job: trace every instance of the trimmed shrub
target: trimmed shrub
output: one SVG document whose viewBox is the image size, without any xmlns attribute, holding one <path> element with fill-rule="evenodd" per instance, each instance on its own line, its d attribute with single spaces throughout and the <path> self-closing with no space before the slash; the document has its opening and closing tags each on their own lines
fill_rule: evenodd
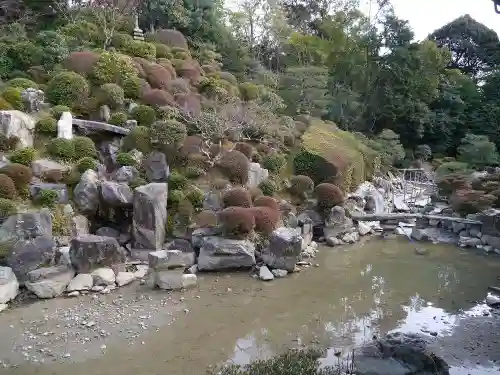
<svg viewBox="0 0 500 375">
<path fill-rule="evenodd" d="M 2 97 L 0 97 L 0 110 L 12 110 L 13 108 L 13 106 L 6 100 Z"/>
<path fill-rule="evenodd" d="M 77 161 L 76 166 L 77 171 L 82 174 L 88 170 L 90 169 L 93 170 L 97 169 L 98 163 L 96 160 L 91 157 L 86 156 L 88 157 L 83 157 Z"/>
<path fill-rule="evenodd" d="M 177 75 L 184 78 L 189 80 L 191 84 L 196 84 L 201 80 L 202 76 L 199 70 L 195 66 L 193 61 L 188 62 L 186 60 L 184 63 L 179 65 L 180 66 L 176 66 L 176 71 Z"/>
<path fill-rule="evenodd" d="M 225 176 L 228 177 L 231 182 L 239 183 L 243 185 L 248 181 L 248 177 L 249 167 L 250 163 L 247 157 L 242 153 L 238 151 L 234 150 L 224 154 L 219 161 L 218 167 Z"/>
<path fill-rule="evenodd" d="M 262 197 L 263 195 L 263 194 L 262 190 L 257 187 L 252 187 L 254 188 L 249 188 L 248 190 L 251 196 L 252 200 L 253 203 L 258 197 Z"/>
<path fill-rule="evenodd" d="M 188 183 L 188 181 L 186 177 L 176 171 L 174 171 L 169 175 L 168 180 L 168 186 L 169 190 L 181 190 L 185 189 Z"/>
<path fill-rule="evenodd" d="M 249 209 L 254 216 L 255 222 L 255 231 L 266 235 L 270 235 L 278 226 L 280 219 L 280 214 L 278 210 L 265 206 L 261 206 L 259 207 L 253 207 Z"/>
<path fill-rule="evenodd" d="M 84 99 L 88 97 L 89 93 L 89 85 L 84 77 L 74 72 L 61 72 L 53 77 L 49 82 L 45 93 L 49 102 L 55 104 L 71 106 L 76 103 L 84 101 Z"/>
<path fill-rule="evenodd" d="M 75 145 L 72 140 L 61 138 L 54 138 L 48 143 L 47 148 L 47 152 L 54 157 L 59 158 L 65 160 L 70 160 L 74 159 L 76 154 L 75 151 Z"/>
<path fill-rule="evenodd" d="M 148 83 L 150 84 L 152 88 L 161 89 L 167 89 L 169 82 L 175 78 L 169 70 L 162 66 L 158 64 L 151 64 L 144 67 L 144 69 Z"/>
<path fill-rule="evenodd" d="M 235 145 L 234 149 L 242 153 L 249 159 L 251 159 L 253 154 L 254 154 L 254 150 L 253 146 L 247 143 L 241 142 L 239 142 Z"/>
<path fill-rule="evenodd" d="M 458 173 L 453 173 L 438 179 L 437 185 L 439 190 L 439 194 L 442 196 L 449 197 L 457 190 L 466 190 L 471 188 L 469 180 L 467 175 L 462 174 Z"/>
<path fill-rule="evenodd" d="M 206 171 L 202 168 L 193 166 L 188 166 L 186 169 L 186 177 L 189 179 L 196 179 L 198 178 L 206 175 Z"/>
<path fill-rule="evenodd" d="M 16 204 L 13 200 L 2 198 L 0 198 L 0 220 L 4 220 L 10 216 L 11 216 L 17 213 L 17 208 Z"/>
<path fill-rule="evenodd" d="M 294 194 L 300 196 L 304 195 L 308 193 L 312 193 L 314 189 L 314 183 L 310 177 L 303 175 L 300 175 L 296 176 L 292 176 L 291 180 L 291 184 L 290 191 Z"/>
<path fill-rule="evenodd" d="M 248 190 L 244 188 L 234 188 L 225 192 L 223 196 L 223 203 L 224 207 L 247 207 L 247 208 L 252 206 L 252 198 Z"/>
<path fill-rule="evenodd" d="M 163 90 L 157 89 L 151 89 L 145 93 L 142 97 L 142 101 L 146 104 L 155 107 L 171 106 L 175 105 L 175 101 L 173 96 L 169 93 Z"/>
<path fill-rule="evenodd" d="M 242 207 L 228 207 L 223 210 L 219 215 L 219 220 L 224 230 L 226 235 L 230 235 L 235 236 L 238 238 L 243 238 L 251 234 L 255 227 L 255 217 L 253 213 L 250 209 Z"/>
<path fill-rule="evenodd" d="M 140 78 L 135 76 L 125 77 L 121 84 L 124 92 L 124 96 L 127 98 L 135 99 L 139 98 L 141 94 L 141 90 L 142 86 Z"/>
<path fill-rule="evenodd" d="M 116 112 L 112 114 L 111 114 L 110 118 L 108 122 L 109 123 L 113 125 L 120 126 L 124 126 L 128 118 L 126 113 L 124 112 Z"/>
<path fill-rule="evenodd" d="M 218 226 L 218 217 L 215 211 L 205 210 L 199 213 L 194 217 L 194 221 L 199 228 L 214 228 Z"/>
<path fill-rule="evenodd" d="M 0 172 L 6 175 L 12 179 L 15 185 L 18 192 L 26 188 L 31 181 L 33 176 L 32 172 L 30 168 L 24 165 L 13 163 L 1 168 Z"/>
<path fill-rule="evenodd" d="M 488 194 L 484 191 L 472 190 L 458 190 L 454 192 L 450 198 L 450 202 L 454 210 L 462 215 L 473 214 L 478 213 L 486 209 L 491 207 L 492 205 L 497 199 L 494 195 Z"/>
<path fill-rule="evenodd" d="M 94 158 L 97 154 L 96 147 L 92 139 L 84 136 L 77 136 L 72 139 L 74 145 L 75 151 L 75 157 L 78 159 L 85 157 L 89 157 Z"/>
<path fill-rule="evenodd" d="M 16 187 L 14 182 L 11 177 L 5 174 L 0 174 L 0 199 L 15 199 L 17 194 L 16 191 Z"/>
<path fill-rule="evenodd" d="M 131 151 L 135 149 L 145 154 L 151 152 L 150 133 L 150 129 L 146 127 L 142 126 L 137 126 L 131 130 L 128 135 L 123 138 L 123 142 L 122 146 L 125 151 Z"/>
<path fill-rule="evenodd" d="M 46 134 L 56 134 L 57 132 L 57 120 L 54 118 L 50 116 L 45 116 L 41 118 L 40 118 L 36 124 L 35 130 L 39 133 Z"/>
<path fill-rule="evenodd" d="M 133 41 L 122 49 L 129 55 L 135 56 L 143 58 L 150 60 L 154 60 L 156 57 L 156 48 L 154 44 L 146 42 L 138 41 Z"/>
<path fill-rule="evenodd" d="M 329 162 L 319 155 L 313 154 L 307 151 L 301 151 L 295 156 L 293 162 L 294 166 L 294 170 L 297 175 L 308 175 L 316 184 L 326 181 L 331 181 L 340 175 L 339 168 L 331 162 Z"/>
<path fill-rule="evenodd" d="M 268 180 L 261 182 L 258 187 L 260 187 L 259 188 L 265 196 L 273 196 L 278 189 L 275 182 L 271 180 Z"/>
<path fill-rule="evenodd" d="M 446 162 L 442 164 L 436 169 L 436 174 L 438 178 L 440 177 L 444 177 L 444 176 L 456 173 L 466 173 L 469 169 L 469 168 L 468 164 L 461 162 Z"/>
<path fill-rule="evenodd" d="M 24 103 L 21 94 L 23 90 L 19 88 L 11 87 L 7 87 L 3 92 L 2 96 L 14 109 L 19 110 L 24 110 Z"/>
<path fill-rule="evenodd" d="M 57 191 L 50 189 L 41 189 L 38 194 L 36 198 L 36 203 L 42 206 L 47 207 L 53 207 L 57 203 L 59 199 Z"/>
<path fill-rule="evenodd" d="M 155 44 L 156 50 L 156 58 L 170 58 L 171 54 L 171 50 L 170 49 L 167 45 L 161 43 L 157 43 Z"/>
<path fill-rule="evenodd" d="M 116 161 L 118 165 L 123 166 L 135 166 L 137 163 L 136 159 L 134 158 L 132 154 L 128 153 L 118 153 L 118 154 L 116 157 Z"/>
<path fill-rule="evenodd" d="M 66 184 L 69 187 L 73 187 L 80 181 L 81 177 L 81 175 L 76 168 L 70 168 L 63 173 L 63 177 L 62 182 Z"/>
<path fill-rule="evenodd" d="M 97 84 L 100 85 L 108 83 L 115 83 L 120 85 L 122 82 L 131 77 L 136 77 L 137 74 L 134 63 L 130 57 L 118 53 L 110 52 L 103 52 L 95 64 L 92 70 L 91 75 L 92 80 Z"/>
<path fill-rule="evenodd" d="M 155 122 L 156 118 L 156 114 L 153 108 L 150 107 L 146 105 L 139 105 L 135 107 L 134 107 L 131 113 L 131 117 L 136 120 L 139 126 L 149 126 Z"/>
<path fill-rule="evenodd" d="M 193 187 L 193 188 L 189 189 L 187 193 L 186 192 L 186 197 L 191 203 L 195 209 L 202 209 L 205 197 L 203 191 L 197 188 Z"/>
<path fill-rule="evenodd" d="M 151 142 L 158 145 L 162 146 L 167 145 L 180 145 L 187 136 L 187 130 L 185 125 L 175 120 L 168 120 L 166 121 L 158 121 L 154 122 L 151 126 Z"/>
<path fill-rule="evenodd" d="M 121 50 L 125 51 L 134 41 L 133 37 L 131 35 L 123 33 L 115 33 L 112 38 L 111 45 L 119 50 Z"/>
<path fill-rule="evenodd" d="M 185 200 L 185 196 L 183 191 L 182 190 L 172 189 L 174 190 L 170 190 L 168 194 L 168 203 L 169 207 L 176 206 L 182 201 Z"/>
<path fill-rule="evenodd" d="M 282 169 L 286 162 L 285 157 L 282 155 L 276 154 L 274 155 L 269 155 L 264 158 L 262 163 L 263 167 L 267 169 L 271 173 L 279 173 L 281 169 Z"/>
<path fill-rule="evenodd" d="M 32 163 L 36 156 L 36 151 L 34 148 L 30 147 L 25 147 L 27 148 L 17 150 L 12 153 L 9 158 L 9 160 L 13 163 L 21 164 L 27 166 L 31 166 L 31 162 Z"/>
<path fill-rule="evenodd" d="M 343 203 L 344 199 L 344 194 L 341 189 L 337 186 L 329 183 L 322 183 L 315 187 L 315 195 L 317 199 L 317 203 L 318 207 L 324 210 L 328 210 L 334 207 Z"/>
<path fill-rule="evenodd" d="M 154 36 L 155 40 L 167 46 L 173 47 L 177 47 L 182 48 L 188 50 L 188 45 L 186 39 L 182 33 L 176 30 L 166 29 L 159 29 Z"/>
<path fill-rule="evenodd" d="M 97 97 L 99 104 L 104 105 L 108 105 L 111 109 L 115 109 L 123 107 L 125 99 L 124 91 L 121 87 L 116 84 L 112 83 L 108 83 L 100 86 L 99 91 L 98 89 Z"/>
<path fill-rule="evenodd" d="M 51 108 L 51 114 L 56 120 L 56 129 L 57 127 L 57 120 L 60 119 L 60 118 L 64 112 L 71 112 L 71 110 L 68 106 L 62 105 L 57 105 Z"/>
<path fill-rule="evenodd" d="M 85 76 L 89 74 L 92 70 L 94 66 L 99 59 L 100 55 L 98 53 L 89 51 L 83 51 L 79 52 L 72 52 L 66 59 L 63 64 L 65 68 L 69 70 Z"/>
<path fill-rule="evenodd" d="M 15 78 L 13 79 L 8 81 L 6 84 L 7 87 L 14 87 L 22 89 L 33 88 L 38 89 L 38 84 L 29 79 L 23 78 Z"/>
<path fill-rule="evenodd" d="M 187 93 L 191 92 L 189 82 L 182 78 L 177 78 L 170 81 L 167 85 L 167 91 L 171 93 L 172 94 Z"/>
<path fill-rule="evenodd" d="M 256 100 L 259 96 L 259 87 L 256 85 L 249 82 L 244 82 L 238 85 L 238 87 L 240 92 L 240 96 L 242 100 L 247 101 Z"/>
<path fill-rule="evenodd" d="M 164 106 L 157 108 L 157 118 L 161 120 L 174 120 L 180 117 L 180 113 L 179 109 L 174 107 L 168 106 Z"/>
<path fill-rule="evenodd" d="M 274 198 L 270 196 L 259 196 L 261 197 L 257 197 L 254 201 L 254 206 L 259 207 L 268 207 L 277 211 L 279 210 L 279 205 L 275 198 Z"/>
</svg>

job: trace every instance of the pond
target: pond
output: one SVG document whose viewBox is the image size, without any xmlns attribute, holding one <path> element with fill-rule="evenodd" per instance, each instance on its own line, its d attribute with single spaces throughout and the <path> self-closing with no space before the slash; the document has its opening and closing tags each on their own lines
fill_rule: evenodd
<svg viewBox="0 0 500 375">
<path fill-rule="evenodd" d="M 329 349 L 324 364 L 336 363 L 335 352 L 346 352 L 372 338 L 394 330 L 420 332 L 434 340 L 434 348 L 452 367 L 452 375 L 498 373 L 500 361 L 500 317 L 482 304 L 489 285 L 500 285 L 500 258 L 450 246 L 425 244 L 427 255 L 417 255 L 414 245 L 404 238 L 387 240 L 369 240 L 350 247 L 322 248 L 314 266 L 293 275 L 267 283 L 249 277 L 246 273 L 212 275 L 199 275 L 199 289 L 171 296 L 182 300 L 183 308 L 169 313 L 178 319 L 158 326 L 157 330 L 145 332 L 134 346 L 124 338 L 108 345 L 104 355 L 91 360 L 59 361 L 42 365 L 22 364 L 15 369 L 6 370 L 10 374 L 82 374 L 105 375 L 204 374 L 208 366 L 226 362 L 245 363 L 258 358 L 264 358 L 293 347 L 316 345 Z M 132 294 L 138 291 L 132 287 L 123 292 Z M 53 309 L 48 301 L 43 313 Z M 0 326 L 7 324 L 0 315 Z"/>
</svg>

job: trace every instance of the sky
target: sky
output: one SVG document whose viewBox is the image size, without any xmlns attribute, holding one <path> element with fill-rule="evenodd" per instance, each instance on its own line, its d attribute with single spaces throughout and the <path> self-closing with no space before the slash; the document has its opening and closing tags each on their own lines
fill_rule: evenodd
<svg viewBox="0 0 500 375">
<path fill-rule="evenodd" d="M 409 21 L 417 40 L 421 40 L 436 29 L 457 18 L 463 15 L 468 14 L 477 21 L 496 31 L 500 36 L 500 14 L 495 13 L 493 2 L 492 0 L 391 0 L 398 17 Z"/>
</svg>

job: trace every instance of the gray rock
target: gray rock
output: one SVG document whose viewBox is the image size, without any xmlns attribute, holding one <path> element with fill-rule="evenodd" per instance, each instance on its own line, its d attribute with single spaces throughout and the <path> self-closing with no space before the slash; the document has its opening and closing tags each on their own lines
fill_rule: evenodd
<svg viewBox="0 0 500 375">
<path fill-rule="evenodd" d="M 57 266 L 55 267 L 46 267 L 31 271 L 28 274 L 29 281 L 25 281 L 25 285 L 28 290 L 32 292 L 39 298 L 47 299 L 56 297 L 62 294 L 74 276 L 75 273 L 73 269 L 63 266 Z"/>
<path fill-rule="evenodd" d="M 481 238 L 482 243 L 486 245 L 492 246 L 494 248 L 500 248 L 500 236 L 495 236 L 487 235 L 483 234 L 483 235 Z"/>
<path fill-rule="evenodd" d="M 215 236 L 221 234 L 221 230 L 218 228 L 199 228 L 194 230 L 191 236 L 191 241 L 193 248 L 197 248 L 201 247 L 203 243 L 203 239 L 206 237 Z"/>
<path fill-rule="evenodd" d="M 272 268 L 284 269 L 290 272 L 294 271 L 295 265 L 302 250 L 302 242 L 303 240 L 300 234 L 296 229 L 283 227 L 276 229 L 270 236 L 269 241 L 269 245 L 261 254 L 264 263 Z"/>
<path fill-rule="evenodd" d="M 311 210 L 306 210 L 298 215 L 297 218 L 299 222 L 311 222 L 315 225 L 318 225 L 323 224 L 323 219 L 322 219 L 320 214 L 315 211 Z"/>
<path fill-rule="evenodd" d="M 297 217 L 294 213 L 290 212 L 289 213 L 282 215 L 283 224 L 285 227 L 296 228 L 298 225 L 298 221 Z"/>
<path fill-rule="evenodd" d="M 500 225 L 498 224 L 500 221 L 500 210 L 494 209 L 490 209 L 483 212 L 476 217 L 482 223 L 482 227 L 481 232 L 486 235 L 493 236 L 500 236 Z"/>
<path fill-rule="evenodd" d="M 355 350 L 354 354 L 356 370 L 356 374 L 361 375 L 400 375 L 423 374 L 449 375 L 449 367 L 444 360 L 438 357 L 429 350 L 426 340 L 421 336 L 413 334 L 396 333 L 392 333 L 383 338 L 366 344 Z"/>
<path fill-rule="evenodd" d="M 54 255 L 54 251 L 56 244 L 52 238 L 44 236 L 40 236 L 33 239 L 27 240 L 19 240 L 13 245 L 11 253 L 7 259 L 7 265 L 11 267 L 16 276 L 21 283 L 25 281 L 29 272 L 51 263 Z"/>
<path fill-rule="evenodd" d="M 116 276 L 116 284 L 120 287 L 129 284 L 135 280 L 136 278 L 135 273 L 131 272 L 118 272 L 118 273 Z"/>
<path fill-rule="evenodd" d="M 153 183 L 136 188 L 134 192 L 133 203 L 133 231 L 134 247 L 138 249 L 146 249 L 157 250 L 161 249 L 165 239 L 167 220 L 167 203 L 168 189 L 166 183 Z"/>
<path fill-rule="evenodd" d="M 327 245 L 328 246 L 333 247 L 338 246 L 344 244 L 343 241 L 335 237 L 326 237 L 325 242 Z"/>
<path fill-rule="evenodd" d="M 149 268 L 156 270 L 172 269 L 177 268 L 186 268 L 192 266 L 195 262 L 195 252 L 183 252 L 179 250 L 158 250 L 160 251 L 150 252 L 148 256 Z"/>
<path fill-rule="evenodd" d="M 113 173 L 112 179 L 118 182 L 130 183 L 139 177 L 139 172 L 136 167 L 130 166 L 123 166 L 119 168 Z"/>
<path fill-rule="evenodd" d="M 212 236 L 208 237 L 203 237 L 198 258 L 198 269 L 201 271 L 211 271 L 232 269 L 247 268 L 252 267 L 255 263 L 255 245 L 251 242 L 247 240 L 239 240 Z"/>
<path fill-rule="evenodd" d="M 282 278 L 287 276 L 288 272 L 287 270 L 279 269 L 273 269 L 271 271 L 275 278 Z"/>
<path fill-rule="evenodd" d="M 217 191 L 210 191 L 205 193 L 204 197 L 203 208 L 205 210 L 215 211 L 219 211 L 223 209 L 222 194 L 221 192 Z"/>
<path fill-rule="evenodd" d="M 156 271 L 154 275 L 155 285 L 161 289 L 166 290 L 178 290 L 193 287 L 197 285 L 197 276 L 194 274 L 184 274 L 182 270 L 163 270 L 161 271 Z"/>
<path fill-rule="evenodd" d="M 126 254 L 115 238 L 92 235 L 84 235 L 73 239 L 71 242 L 70 251 L 71 264 L 74 266 L 78 273 L 88 273 L 93 267 L 100 266 L 110 266 L 113 264 L 125 262 Z"/>
<path fill-rule="evenodd" d="M 267 266 L 261 266 L 259 272 L 259 278 L 264 281 L 270 281 L 274 279 L 274 275 L 271 272 Z"/>
<path fill-rule="evenodd" d="M 419 241 L 429 241 L 431 237 L 430 236 L 426 228 L 413 228 L 411 233 L 411 237 L 416 240 Z"/>
<path fill-rule="evenodd" d="M 168 178 L 170 173 L 168 164 L 166 158 L 165 154 L 160 152 L 153 152 L 144 160 L 143 164 L 148 180 L 154 182 L 166 182 Z"/>
<path fill-rule="evenodd" d="M 461 236 L 459 239 L 458 246 L 465 247 L 475 247 L 482 244 L 481 239 L 478 238 L 466 237 Z"/>
<path fill-rule="evenodd" d="M 100 182 L 98 178 L 98 174 L 93 170 L 88 170 L 83 173 L 79 182 L 75 187 L 74 192 L 73 199 L 78 208 L 81 212 L 90 214 L 96 212 L 98 208 L 99 202 L 99 186 Z"/>
<path fill-rule="evenodd" d="M 486 298 L 486 303 L 487 305 L 492 307 L 496 307 L 500 306 L 500 297 L 496 295 L 488 294 Z"/>
<path fill-rule="evenodd" d="M 39 112 L 42 108 L 45 98 L 44 92 L 36 88 L 25 88 L 21 93 L 21 98 L 25 107 L 27 112 L 30 113 Z"/>
<path fill-rule="evenodd" d="M 464 223 L 456 222 L 452 222 L 452 228 L 453 232 L 458 234 L 459 233 L 466 228 L 466 225 Z"/>
<path fill-rule="evenodd" d="M 55 161 L 48 159 L 37 159 L 32 162 L 32 167 L 33 175 L 40 178 L 44 177 L 45 173 L 56 170 L 62 173 L 66 171 L 69 168 Z"/>
<path fill-rule="evenodd" d="M 124 125 L 125 128 L 128 129 L 132 130 L 133 129 L 137 126 L 137 120 L 126 120 L 125 124 Z"/>
<path fill-rule="evenodd" d="M 103 236 L 110 237 L 118 239 L 120 235 L 120 231 L 117 230 L 113 228 L 107 227 L 102 227 L 97 229 L 95 234 L 98 236 Z"/>
<path fill-rule="evenodd" d="M 16 297 L 19 291 L 19 284 L 15 275 L 11 268 L 7 267 L 0 267 L 0 304 L 4 304 L 8 302 Z"/>
<path fill-rule="evenodd" d="M 90 290 L 92 288 L 93 284 L 93 278 L 91 274 L 87 273 L 83 273 L 76 275 L 70 282 L 67 287 L 67 291 L 69 292 Z"/>
<path fill-rule="evenodd" d="M 372 229 L 369 225 L 361 221 L 359 222 L 358 223 L 358 230 L 360 235 L 363 236 L 364 236 L 370 233 Z"/>
<path fill-rule="evenodd" d="M 30 212 L 13 215 L 7 218 L 0 228 L 0 241 L 12 239 L 30 239 L 41 236 L 52 237 L 52 218 L 49 210 L 44 209 L 38 212 Z"/>
<path fill-rule="evenodd" d="M 468 228 L 469 234 L 472 237 L 481 238 L 482 235 L 481 230 L 481 226 L 479 225 L 472 225 Z"/>
<path fill-rule="evenodd" d="M 72 225 L 72 237 L 76 237 L 89 234 L 89 222 L 87 218 L 85 216 L 81 215 L 77 215 L 71 218 Z"/>
<path fill-rule="evenodd" d="M 324 233 L 325 237 L 340 237 L 345 233 L 351 231 L 354 225 L 352 219 L 346 216 L 344 208 L 339 206 L 334 206 L 331 210 L 328 218 L 325 223 Z"/>
<path fill-rule="evenodd" d="M 345 243 L 352 244 L 358 241 L 359 241 L 359 235 L 357 232 L 354 232 L 350 233 L 345 233 L 342 237 L 342 241 Z"/>
<path fill-rule="evenodd" d="M 57 192 L 58 196 L 58 200 L 57 202 L 61 204 L 65 204 L 69 202 L 69 197 L 68 188 L 66 184 L 37 182 L 35 182 L 30 185 L 30 194 L 35 201 L 39 196 L 40 192 L 43 190 L 52 190 Z"/>
<path fill-rule="evenodd" d="M 107 204 L 111 206 L 127 206 L 132 204 L 133 200 L 133 194 L 132 190 L 126 183 L 122 183 L 111 181 L 102 181 L 100 185 L 101 189 L 101 197 L 103 201 Z"/>
<path fill-rule="evenodd" d="M 0 132 L 4 134 L 7 138 L 16 137 L 19 139 L 18 147 L 20 148 L 33 147 L 34 135 L 36 121 L 29 115 L 17 110 L 9 110 L 7 111 L 0 111 Z"/>
<path fill-rule="evenodd" d="M 166 247 L 167 250 L 179 250 L 187 253 L 194 252 L 194 249 L 192 245 L 189 241 L 182 239 L 174 239 L 174 240 L 168 243 Z"/>
<path fill-rule="evenodd" d="M 107 267 L 100 267 L 102 268 L 95 269 L 91 274 L 91 275 L 93 279 L 93 284 L 94 286 L 98 286 L 102 285 L 105 286 L 114 285 L 116 280 L 116 276 L 114 271 L 111 268 Z"/>
</svg>

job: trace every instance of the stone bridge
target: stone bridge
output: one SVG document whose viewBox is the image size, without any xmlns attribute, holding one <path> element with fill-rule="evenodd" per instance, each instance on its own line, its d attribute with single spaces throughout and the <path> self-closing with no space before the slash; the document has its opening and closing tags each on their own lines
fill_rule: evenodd
<svg viewBox="0 0 500 375">
<path fill-rule="evenodd" d="M 403 221 L 409 219 L 422 219 L 443 221 L 460 223 L 464 224 L 475 225 L 480 225 L 483 223 L 478 220 L 474 220 L 457 217 L 449 217 L 445 216 L 435 215 L 416 213 L 386 213 L 382 214 L 353 215 L 352 220 L 363 221 L 379 221 L 383 222 L 394 221 Z"/>
<path fill-rule="evenodd" d="M 124 136 L 130 132 L 130 129 L 102 122 L 86 120 L 74 118 L 73 117 L 72 122 L 73 126 L 78 128 L 82 133 L 89 133 L 104 132 L 111 133 Z"/>
</svg>

